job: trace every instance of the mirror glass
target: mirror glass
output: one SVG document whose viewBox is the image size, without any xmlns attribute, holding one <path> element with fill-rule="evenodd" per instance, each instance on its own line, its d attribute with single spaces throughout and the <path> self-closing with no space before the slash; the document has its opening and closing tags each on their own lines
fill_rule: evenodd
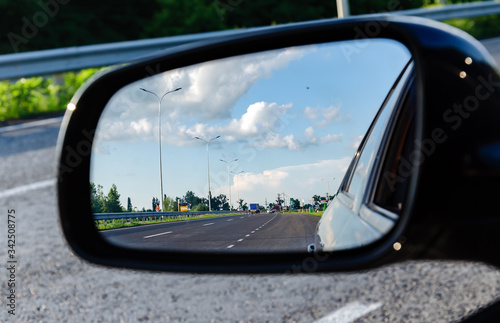
<svg viewBox="0 0 500 323">
<path fill-rule="evenodd" d="M 305 252 L 310 244 L 314 243 L 317 225 L 322 213 L 334 196 L 359 144 L 392 87 L 411 57 L 409 50 L 397 41 L 385 39 L 373 39 L 336 42 L 279 49 L 200 63 L 147 77 L 120 89 L 108 103 L 98 124 L 91 159 L 91 196 L 96 224 L 104 238 L 113 243 L 132 248 L 216 252 Z"/>
</svg>

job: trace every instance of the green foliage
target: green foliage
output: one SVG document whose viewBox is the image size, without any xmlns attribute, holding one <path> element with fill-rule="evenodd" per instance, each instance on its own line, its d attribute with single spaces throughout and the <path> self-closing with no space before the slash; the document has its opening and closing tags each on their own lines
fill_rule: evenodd
<svg viewBox="0 0 500 323">
<path fill-rule="evenodd" d="M 194 194 L 195 193 L 191 191 L 187 191 L 185 195 L 182 199 L 184 202 L 188 204 L 189 208 L 191 208 L 201 203 L 201 199 Z"/>
<path fill-rule="evenodd" d="M 465 31 L 470 34 L 476 38 L 481 39 L 496 37 L 500 35 L 500 15 L 492 15 L 488 16 L 484 16 L 472 18 L 457 19 L 446 21 L 446 23 L 456 27 Z"/>
<path fill-rule="evenodd" d="M 0 121 L 22 118 L 45 113 L 65 110 L 67 105 L 76 91 L 91 75 L 95 73 L 98 69 L 89 69 L 78 72 L 71 72 L 52 77 L 41 77 L 23 78 L 16 81 L 0 81 Z"/>
<path fill-rule="evenodd" d="M 168 197 L 165 194 L 163 204 L 164 202 L 164 211 L 169 212 L 174 211 L 178 211 L 178 207 L 177 198 Z"/>
<path fill-rule="evenodd" d="M 160 205 L 159 202 L 158 198 L 153 197 L 152 200 L 152 210 L 155 211 L 156 211 L 156 207 Z"/>
<path fill-rule="evenodd" d="M 120 195 L 117 190 L 116 184 L 112 184 L 112 186 L 107 196 L 104 210 L 106 214 L 107 213 L 121 212 L 124 210 L 123 209 L 119 200 L 120 196 Z"/>
<path fill-rule="evenodd" d="M 93 182 L 90 182 L 90 187 L 91 203 L 92 209 L 94 213 L 106 213 L 123 212 L 124 210 L 119 200 L 120 195 L 115 184 L 113 184 L 108 194 L 106 195 L 103 194 L 103 186 L 99 185 L 96 186 Z M 128 200 L 130 208 L 132 208 L 130 197 Z"/>
<path fill-rule="evenodd" d="M 104 186 L 98 185 L 96 186 L 94 183 L 90 182 L 91 202 L 92 209 L 94 213 L 104 213 L 105 206 L 106 200 L 102 191 L 103 187 Z"/>
<path fill-rule="evenodd" d="M 350 1 L 350 9 L 351 15 L 369 14 L 378 13 L 383 13 L 391 11 L 395 11 L 412 9 L 421 7 L 429 0 L 423 1 L 425 0 L 358 0 L 354 1 Z"/>
<path fill-rule="evenodd" d="M 229 203 L 226 196 L 227 195 L 221 194 L 220 195 L 216 197 L 212 197 L 211 204 L 211 206 L 212 210 L 229 210 Z"/>
<path fill-rule="evenodd" d="M 237 208 L 244 210 L 245 212 L 248 208 L 248 206 L 246 202 L 245 204 L 243 199 L 239 199 L 241 200 L 238 200 L 239 207 Z"/>
<path fill-rule="evenodd" d="M 199 204 L 195 206 L 190 210 L 198 212 L 199 211 L 208 211 L 208 206 L 205 204 Z"/>
<path fill-rule="evenodd" d="M 130 197 L 128 197 L 127 202 L 127 212 L 132 212 L 133 210 L 133 209 Z"/>
<path fill-rule="evenodd" d="M 87 45 L 108 42 L 129 40 L 141 38 L 144 28 L 149 25 L 154 14 L 161 8 L 156 0 L 129 1 L 113 0 L 102 1 L 96 0 L 77 0 L 67 1 L 67 4 L 60 4 L 56 1 L 44 0 L 17 0 L 15 1 L 0 1 L 0 8 L 2 15 L 0 22 L 0 30 L 4 31 L 4 40 L 0 44 L 0 52 L 7 53 L 64 47 Z M 53 3 L 50 7 L 44 6 L 44 3 Z"/>
</svg>

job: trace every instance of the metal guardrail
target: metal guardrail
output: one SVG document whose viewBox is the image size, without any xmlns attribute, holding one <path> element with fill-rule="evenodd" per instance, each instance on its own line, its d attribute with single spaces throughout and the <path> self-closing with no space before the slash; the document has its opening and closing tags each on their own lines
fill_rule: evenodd
<svg viewBox="0 0 500 323">
<path fill-rule="evenodd" d="M 391 12 L 393 14 L 415 16 L 441 21 L 452 20 L 450 19 L 468 18 L 496 14 L 500 14 L 500 1 L 486 1 L 484 2 L 479 2 L 456 4 L 437 7 L 432 7 Z"/>
<path fill-rule="evenodd" d="M 9 79 L 56 73 L 94 67 L 99 67 L 123 63 L 163 49 L 196 41 L 207 40 L 216 37 L 232 35 L 250 30 L 255 30 L 266 27 L 238 30 L 229 30 L 188 35 L 103 44 L 46 50 L 14 54 L 0 55 L 0 79 Z M 441 21 L 445 20 L 495 14 L 500 14 L 500 1 L 485 1 L 481 2 L 447 5 L 447 6 L 395 11 L 391 14 L 418 16 Z"/>
<path fill-rule="evenodd" d="M 106 213 L 98 213 L 94 214 L 94 220 L 98 221 L 100 220 L 113 221 L 111 220 L 134 219 L 158 218 L 163 217 L 172 218 L 185 217 L 189 218 L 194 216 L 210 214 L 219 214 L 234 213 L 237 211 L 210 211 L 212 212 L 204 211 L 187 211 L 183 212 L 128 212 Z"/>
</svg>

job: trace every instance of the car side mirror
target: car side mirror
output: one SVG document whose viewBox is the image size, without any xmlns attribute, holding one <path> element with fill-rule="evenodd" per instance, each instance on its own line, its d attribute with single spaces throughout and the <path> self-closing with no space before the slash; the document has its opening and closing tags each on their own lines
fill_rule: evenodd
<svg viewBox="0 0 500 323">
<path fill-rule="evenodd" d="M 73 252 L 94 263 L 112 266 L 165 271 L 210 272 L 298 272 L 352 270 L 419 257 L 465 258 L 497 263 L 489 252 L 477 252 L 472 243 L 460 254 L 450 243 L 457 240 L 470 220 L 477 224 L 476 236 L 485 223 L 495 219 L 484 202 L 499 192 L 498 132 L 499 114 L 498 74 L 490 56 L 471 36 L 437 23 L 415 17 L 373 16 L 368 18 L 320 21 L 278 26 L 175 48 L 103 73 L 81 88 L 69 104 L 59 139 L 58 195 L 62 230 Z M 269 203 L 276 212 L 261 212 Z M 458 193 L 467 192 L 467 199 L 457 199 Z M 320 218 L 314 210 L 325 209 Z M 480 186 L 481 192 L 469 189 Z"/>
</svg>

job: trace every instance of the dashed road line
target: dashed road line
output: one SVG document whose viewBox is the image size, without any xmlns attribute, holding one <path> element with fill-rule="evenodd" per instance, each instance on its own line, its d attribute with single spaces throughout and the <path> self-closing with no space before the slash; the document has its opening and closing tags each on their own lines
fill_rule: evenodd
<svg viewBox="0 0 500 323">
<path fill-rule="evenodd" d="M 213 223 L 209 223 L 207 224 L 202 225 L 204 226 L 209 226 L 215 224 Z"/>
<path fill-rule="evenodd" d="M 0 199 L 3 198 L 9 197 L 15 195 L 26 193 L 33 190 L 45 188 L 55 185 L 57 179 L 53 178 L 46 180 L 37 182 L 26 185 L 21 186 L 5 190 L 0 192 Z"/>
<path fill-rule="evenodd" d="M 170 232 L 165 232 L 157 234 L 149 235 L 150 236 L 145 236 L 144 239 L 150 238 L 162 235 L 164 235 L 172 233 L 172 231 L 168 231 Z"/>
<path fill-rule="evenodd" d="M 53 118 L 41 120 L 31 122 L 23 123 L 15 125 L 7 126 L 0 128 L 0 133 L 3 133 L 13 131 L 26 129 L 40 126 L 44 126 L 56 123 L 58 123 L 62 122 L 63 118 L 64 117 L 56 117 L 54 118 Z"/>
</svg>

